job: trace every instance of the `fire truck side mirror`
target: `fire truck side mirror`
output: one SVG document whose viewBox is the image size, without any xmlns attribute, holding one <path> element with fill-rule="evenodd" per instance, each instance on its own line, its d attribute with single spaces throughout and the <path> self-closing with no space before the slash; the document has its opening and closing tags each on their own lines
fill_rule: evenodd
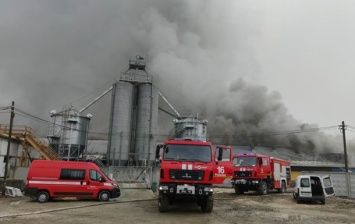
<svg viewBox="0 0 355 224">
<path fill-rule="evenodd" d="M 222 160 L 223 156 L 223 148 L 218 147 L 218 155 L 217 160 L 220 161 Z"/>
<path fill-rule="evenodd" d="M 164 145 L 160 144 L 156 146 L 156 151 L 155 158 L 158 159 L 160 158 L 160 150 L 163 146 Z"/>
</svg>

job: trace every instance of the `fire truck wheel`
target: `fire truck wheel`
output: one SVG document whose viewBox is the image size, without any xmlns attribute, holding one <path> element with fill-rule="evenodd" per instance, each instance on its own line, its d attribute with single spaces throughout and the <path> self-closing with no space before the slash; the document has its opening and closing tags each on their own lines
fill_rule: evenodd
<svg viewBox="0 0 355 224">
<path fill-rule="evenodd" d="M 267 183 L 265 181 L 261 181 L 259 192 L 261 195 L 266 195 L 268 192 Z"/>
<path fill-rule="evenodd" d="M 211 213 L 213 209 L 213 196 L 209 196 L 205 197 L 202 201 L 201 206 L 201 211 L 205 213 Z"/>
<path fill-rule="evenodd" d="M 36 198 L 39 203 L 43 203 L 48 201 L 49 199 L 49 195 L 47 191 L 40 191 L 36 196 Z"/>
<path fill-rule="evenodd" d="M 236 195 L 240 195 L 244 194 L 244 190 L 239 187 L 236 185 L 235 186 L 235 191 Z"/>
<path fill-rule="evenodd" d="M 160 196 L 158 200 L 159 213 L 160 212 L 167 212 L 168 210 L 169 202 L 169 198 L 165 196 Z"/>
<path fill-rule="evenodd" d="M 99 195 L 99 200 L 102 201 L 108 201 L 110 197 L 110 193 L 107 191 L 101 191 Z"/>
</svg>

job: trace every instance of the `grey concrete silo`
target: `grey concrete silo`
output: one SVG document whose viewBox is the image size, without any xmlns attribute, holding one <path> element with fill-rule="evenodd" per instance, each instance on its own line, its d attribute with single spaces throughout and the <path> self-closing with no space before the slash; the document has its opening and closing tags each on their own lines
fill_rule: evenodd
<svg viewBox="0 0 355 224">
<path fill-rule="evenodd" d="M 108 141 L 108 145 L 107 158 L 110 165 L 118 166 L 119 165 L 124 165 L 128 162 L 131 144 L 131 130 L 132 114 L 134 86 L 130 83 L 121 81 L 113 84 L 112 93 L 112 98 L 110 118 L 109 137 Z"/>
<path fill-rule="evenodd" d="M 157 89 L 151 84 L 142 84 L 138 89 L 138 102 L 136 130 L 135 147 L 135 159 L 139 164 L 144 166 L 155 160 L 155 151 L 156 141 L 155 137 L 157 125 L 158 109 L 158 97 L 159 97 Z"/>
</svg>

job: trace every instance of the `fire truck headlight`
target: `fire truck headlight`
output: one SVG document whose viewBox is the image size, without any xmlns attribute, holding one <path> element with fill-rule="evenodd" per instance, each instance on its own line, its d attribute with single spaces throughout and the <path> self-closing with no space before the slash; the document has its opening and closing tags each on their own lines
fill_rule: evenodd
<svg viewBox="0 0 355 224">
<path fill-rule="evenodd" d="M 159 190 L 168 190 L 168 186 L 159 186 Z"/>
<path fill-rule="evenodd" d="M 205 187 L 204 190 L 206 192 L 213 192 L 213 188 Z"/>
<path fill-rule="evenodd" d="M 253 180 L 252 183 L 257 184 L 260 182 L 257 180 Z"/>
</svg>

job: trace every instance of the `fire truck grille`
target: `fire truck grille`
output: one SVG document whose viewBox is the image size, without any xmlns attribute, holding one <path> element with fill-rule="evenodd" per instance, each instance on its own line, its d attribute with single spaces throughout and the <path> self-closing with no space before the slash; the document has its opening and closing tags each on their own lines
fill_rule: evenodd
<svg viewBox="0 0 355 224">
<path fill-rule="evenodd" d="M 234 174 L 235 177 L 252 177 L 252 172 L 250 171 L 235 171 Z"/>
<path fill-rule="evenodd" d="M 171 179 L 180 180 L 203 180 L 204 178 L 204 171 L 190 170 L 170 170 L 169 173 L 169 175 Z"/>
</svg>

